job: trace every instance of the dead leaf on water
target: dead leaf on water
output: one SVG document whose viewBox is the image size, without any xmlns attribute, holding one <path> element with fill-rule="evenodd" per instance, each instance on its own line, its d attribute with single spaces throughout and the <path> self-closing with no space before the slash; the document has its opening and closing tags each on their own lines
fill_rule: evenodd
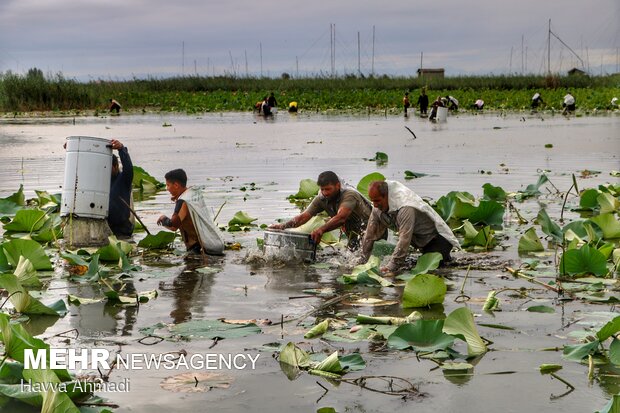
<svg viewBox="0 0 620 413">
<path fill-rule="evenodd" d="M 165 378 L 160 384 L 163 389 L 174 392 L 187 393 L 198 393 L 207 392 L 213 389 L 228 389 L 233 381 L 233 378 L 219 373 L 205 373 L 189 372 Z"/>
<path fill-rule="evenodd" d="M 352 301 L 346 301 L 342 303 L 350 306 L 389 306 L 399 304 L 399 302 L 394 300 L 384 300 L 376 298 L 364 298 Z"/>
<path fill-rule="evenodd" d="M 68 267 L 68 270 L 71 275 L 76 275 L 81 276 L 85 274 L 88 270 L 88 266 L 80 265 L 72 265 Z"/>
<path fill-rule="evenodd" d="M 259 325 L 271 325 L 272 321 L 268 319 L 231 319 L 219 318 L 218 320 L 222 321 L 224 323 L 240 325 L 244 325 L 253 323 Z"/>
</svg>

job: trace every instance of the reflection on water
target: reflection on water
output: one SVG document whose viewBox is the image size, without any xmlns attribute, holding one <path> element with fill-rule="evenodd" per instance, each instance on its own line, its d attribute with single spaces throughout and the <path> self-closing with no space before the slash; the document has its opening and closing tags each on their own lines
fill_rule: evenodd
<svg viewBox="0 0 620 413">
<path fill-rule="evenodd" d="M 99 303 L 85 304 L 71 307 L 71 326 L 79 331 L 81 335 L 88 337 L 125 336 L 131 336 L 139 313 L 139 305 L 122 305 L 105 300 Z M 79 298 L 99 298 L 104 294 L 102 289 L 89 284 L 80 284 L 76 294 Z M 130 278 L 125 278 L 121 283 L 115 284 L 116 290 L 120 295 L 132 295 L 137 293 L 133 280 Z"/>
<path fill-rule="evenodd" d="M 159 291 L 162 296 L 171 296 L 173 300 L 170 316 L 175 324 L 181 323 L 194 319 L 201 319 L 205 317 L 211 293 L 211 289 L 216 279 L 216 273 L 224 269 L 223 265 L 224 261 L 220 258 L 209 257 L 208 259 L 194 258 L 187 258 L 184 265 L 179 269 L 177 275 L 170 281 L 162 281 L 159 285 Z M 205 268 L 212 271 L 204 272 Z M 204 265 L 208 263 L 208 267 Z"/>
</svg>

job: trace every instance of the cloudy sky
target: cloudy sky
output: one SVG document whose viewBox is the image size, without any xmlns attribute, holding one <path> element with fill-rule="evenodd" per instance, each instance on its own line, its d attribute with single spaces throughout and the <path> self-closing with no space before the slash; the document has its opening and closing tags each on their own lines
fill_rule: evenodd
<svg viewBox="0 0 620 413">
<path fill-rule="evenodd" d="M 262 74 L 266 76 L 279 76 L 284 72 L 299 76 L 331 73 L 331 41 L 330 24 L 335 24 L 335 64 L 338 75 L 358 72 L 358 32 L 360 71 L 366 75 L 373 70 L 373 29 L 374 25 L 374 71 L 379 74 L 411 75 L 419 68 L 422 51 L 424 67 L 445 67 L 447 75 L 470 74 L 542 73 L 546 71 L 548 18 L 552 20 L 552 31 L 578 55 L 592 74 L 617 72 L 620 41 L 620 0 L 614 0 L 424 0 L 393 0 L 385 1 L 351 0 L 313 1 L 247 0 L 0 0 L 0 72 L 10 71 L 22 73 L 35 66 L 47 73 L 62 72 L 65 76 L 85 80 L 102 78 L 123 79 L 134 77 L 194 74 L 256 76 Z M 552 37 L 552 71 L 564 71 L 582 64 L 568 48 Z"/>
</svg>

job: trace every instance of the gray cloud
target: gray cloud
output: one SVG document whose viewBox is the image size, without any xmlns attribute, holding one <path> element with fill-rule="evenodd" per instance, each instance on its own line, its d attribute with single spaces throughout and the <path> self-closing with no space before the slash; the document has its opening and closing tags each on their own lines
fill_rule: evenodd
<svg viewBox="0 0 620 413">
<path fill-rule="evenodd" d="M 578 52 L 587 47 L 591 62 L 596 65 L 603 61 L 607 71 L 615 71 L 615 52 L 620 42 L 620 6 L 618 0 L 564 0 L 561 4 L 529 0 L 514 2 L 483 0 L 468 2 L 449 0 L 416 2 L 400 0 L 381 2 L 347 0 L 314 2 L 233 0 L 227 2 L 207 0 L 178 0 L 174 2 L 159 0 L 3 0 L 0 4 L 0 70 L 24 71 L 33 66 L 54 72 L 62 70 L 68 76 L 86 77 L 179 74 L 181 70 L 182 42 L 185 42 L 185 73 L 194 71 L 194 60 L 200 73 L 245 72 L 245 56 L 247 52 L 249 71 L 254 75 L 260 71 L 259 43 L 263 48 L 263 72 L 275 76 L 284 71 L 295 73 L 297 57 L 301 74 L 329 71 L 329 23 L 336 23 L 336 62 L 339 73 L 357 71 L 357 31 L 361 38 L 361 66 L 364 73 L 370 72 L 372 51 L 372 25 L 376 27 L 375 72 L 392 74 L 411 74 L 419 67 L 420 51 L 424 52 L 426 65 L 446 67 L 449 73 L 505 73 L 509 70 L 510 51 L 513 47 L 513 71 L 521 69 L 521 37 L 527 50 L 528 71 L 541 71 L 546 45 L 547 19 L 551 18 L 554 31 Z M 554 70 L 565 69 L 575 61 L 556 41 L 553 47 Z"/>
</svg>

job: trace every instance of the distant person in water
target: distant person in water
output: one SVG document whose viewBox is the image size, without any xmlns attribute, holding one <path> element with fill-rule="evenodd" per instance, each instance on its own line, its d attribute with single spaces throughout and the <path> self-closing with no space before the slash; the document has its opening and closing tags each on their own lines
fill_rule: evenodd
<svg viewBox="0 0 620 413">
<path fill-rule="evenodd" d="M 298 110 L 298 103 L 295 101 L 291 102 L 290 101 L 288 108 L 288 112 L 292 113 L 296 113 Z"/>
<path fill-rule="evenodd" d="M 429 100 L 427 95 L 426 94 L 426 89 L 422 87 L 420 96 L 418 98 L 417 103 L 419 107 L 420 113 L 422 115 L 427 115 L 427 111 L 429 103 Z"/>
<path fill-rule="evenodd" d="M 538 92 L 537 92 L 532 96 L 531 103 L 531 109 L 533 110 L 537 109 L 540 105 L 544 103 L 544 102 L 540 93 Z"/>
<path fill-rule="evenodd" d="M 477 99 L 473 105 L 472 104 L 472 108 L 478 111 L 480 111 L 483 109 L 484 105 L 484 101 L 481 99 Z"/>
<path fill-rule="evenodd" d="M 119 102 L 114 99 L 109 99 L 110 105 L 109 109 L 110 113 L 114 113 L 119 114 L 121 109 L 121 106 Z"/>
<path fill-rule="evenodd" d="M 269 108 L 273 108 L 277 107 L 277 101 L 275 97 L 273 92 L 271 92 L 269 97 L 268 100 L 268 105 L 271 107 Z"/>
<path fill-rule="evenodd" d="M 261 104 L 261 111 L 258 113 L 262 112 L 262 114 L 266 117 L 272 115 L 271 107 L 269 104 L 268 97 L 267 99 L 266 95 Z"/>
<path fill-rule="evenodd" d="M 459 108 L 459 101 L 454 97 L 449 95 L 447 96 L 446 97 L 446 107 L 451 111 L 457 111 Z"/>
<path fill-rule="evenodd" d="M 410 106 L 409 94 L 410 93 L 406 92 L 403 98 L 403 104 L 404 112 L 404 116 L 408 116 L 408 109 Z"/>
<path fill-rule="evenodd" d="M 576 101 L 573 95 L 569 92 L 567 92 L 563 99 L 563 103 L 562 105 L 564 109 L 562 113 L 566 115 L 567 114 L 576 110 Z"/>
<path fill-rule="evenodd" d="M 438 96 L 431 106 L 431 111 L 429 116 L 429 120 L 435 120 L 437 116 L 437 108 L 440 107 L 445 107 L 444 103 L 441 97 L 442 96 Z"/>
</svg>

